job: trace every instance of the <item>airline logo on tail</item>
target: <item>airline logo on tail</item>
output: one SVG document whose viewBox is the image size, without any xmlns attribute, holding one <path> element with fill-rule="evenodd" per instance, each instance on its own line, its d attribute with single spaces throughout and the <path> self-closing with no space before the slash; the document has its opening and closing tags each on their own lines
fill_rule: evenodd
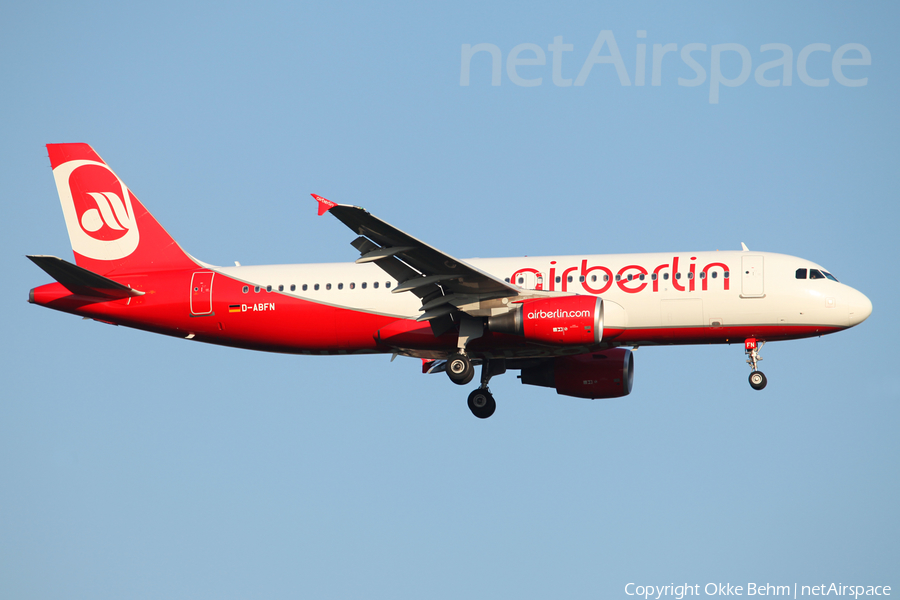
<svg viewBox="0 0 900 600">
<path fill-rule="evenodd" d="M 139 235 L 130 192 L 125 185 L 105 163 L 89 160 L 71 160 L 57 166 L 53 171 L 73 250 L 80 255 L 97 260 L 118 260 L 130 255 L 139 245 Z"/>
</svg>

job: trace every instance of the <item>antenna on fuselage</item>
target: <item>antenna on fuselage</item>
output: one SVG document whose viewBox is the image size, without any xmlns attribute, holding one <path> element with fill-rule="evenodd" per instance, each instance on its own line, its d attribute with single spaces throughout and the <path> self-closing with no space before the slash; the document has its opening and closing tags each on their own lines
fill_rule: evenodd
<svg viewBox="0 0 900 600">
<path fill-rule="evenodd" d="M 749 248 L 747 247 L 745 243 L 741 242 L 742 250 L 742 251 L 747 252 L 749 252 Z"/>
</svg>

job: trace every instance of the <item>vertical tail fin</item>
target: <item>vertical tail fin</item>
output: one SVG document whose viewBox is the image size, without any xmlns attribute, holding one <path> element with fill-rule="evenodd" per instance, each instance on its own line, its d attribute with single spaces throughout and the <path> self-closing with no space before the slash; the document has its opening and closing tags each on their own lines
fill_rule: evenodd
<svg viewBox="0 0 900 600">
<path fill-rule="evenodd" d="M 112 170 L 88 144 L 48 144 L 47 148 L 77 266 L 102 275 L 118 272 L 161 270 L 196 267 L 196 263 L 178 245 Z"/>
</svg>

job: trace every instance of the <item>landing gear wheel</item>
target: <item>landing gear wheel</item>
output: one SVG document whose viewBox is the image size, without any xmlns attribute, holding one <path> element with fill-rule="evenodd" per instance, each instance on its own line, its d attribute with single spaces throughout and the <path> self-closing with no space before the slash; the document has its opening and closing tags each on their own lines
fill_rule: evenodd
<svg viewBox="0 0 900 600">
<path fill-rule="evenodd" d="M 749 378 L 749 382 L 751 386 L 754 390 L 761 390 L 766 387 L 767 383 L 766 376 L 760 371 L 755 371 L 750 374 Z"/>
<path fill-rule="evenodd" d="M 468 357 L 462 354 L 454 354 L 447 359 L 446 367 L 446 371 L 451 381 L 459 385 L 466 385 L 474 378 L 474 367 Z"/>
<path fill-rule="evenodd" d="M 488 418 L 495 413 L 496 403 L 492 395 L 487 389 L 480 388 L 473 391 L 468 398 L 468 405 L 474 416 L 483 419 Z"/>
</svg>

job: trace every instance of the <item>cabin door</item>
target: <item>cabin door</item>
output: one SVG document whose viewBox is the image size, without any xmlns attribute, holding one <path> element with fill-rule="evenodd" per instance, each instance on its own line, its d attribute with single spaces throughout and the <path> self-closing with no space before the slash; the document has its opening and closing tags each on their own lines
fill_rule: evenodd
<svg viewBox="0 0 900 600">
<path fill-rule="evenodd" d="M 190 306 L 191 314 L 195 316 L 206 315 L 212 314 L 212 287 L 214 272 L 202 271 L 193 273 L 191 283 Z"/>
<path fill-rule="evenodd" d="M 760 255 L 750 255 L 748 256 L 742 256 L 742 267 L 741 271 L 742 287 L 741 297 L 747 298 L 764 297 L 764 282 L 763 267 L 764 257 Z"/>
</svg>

